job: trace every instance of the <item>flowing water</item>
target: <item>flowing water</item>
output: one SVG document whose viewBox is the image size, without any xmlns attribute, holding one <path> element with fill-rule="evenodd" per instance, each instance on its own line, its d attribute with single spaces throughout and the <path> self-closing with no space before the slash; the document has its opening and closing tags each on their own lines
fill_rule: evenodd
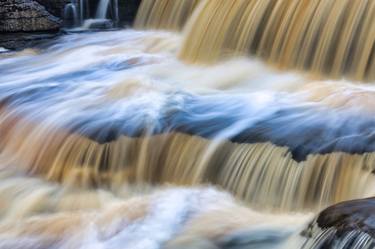
<svg viewBox="0 0 375 249">
<path fill-rule="evenodd" d="M 178 1 L 172 0 L 161 0 L 157 1 L 151 0 L 144 0 L 141 4 L 136 21 L 135 26 L 139 28 L 158 29 L 162 28 L 164 29 L 177 30 L 181 30 L 195 9 L 202 0 L 182 0 Z"/>
<path fill-rule="evenodd" d="M 364 31 L 372 17 L 372 1 L 345 1 L 353 7 L 342 13 L 345 4 L 337 1 L 225 1 L 215 0 L 189 1 L 143 0 L 136 22 L 137 29 L 88 33 L 69 33 L 53 41 L 45 42 L 35 48 L 0 54 L 0 200 L 0 248 L 62 248 L 133 248 L 262 249 L 326 248 L 324 244 L 336 234 L 334 229 L 306 228 L 320 209 L 341 201 L 372 196 L 375 191 L 375 148 L 374 119 L 375 89 L 371 84 L 342 78 L 328 80 L 324 75 L 334 75 L 334 69 L 297 71 L 283 70 L 274 64 L 279 61 L 259 53 L 259 57 L 271 63 L 247 56 L 238 44 L 245 44 L 252 54 L 258 54 L 258 48 L 253 50 L 253 43 L 264 44 L 264 51 L 281 53 L 281 47 L 297 44 L 299 50 L 310 49 L 305 42 L 318 39 L 314 44 L 319 47 L 320 39 L 329 42 L 338 41 L 338 54 L 322 49 L 295 54 L 301 61 L 317 57 L 338 58 L 345 65 L 350 57 L 354 72 L 363 71 L 363 63 L 370 71 L 355 78 L 371 82 L 372 53 L 370 40 L 374 32 Z M 359 33 L 349 40 L 345 34 L 317 35 L 315 25 L 290 22 L 314 8 L 318 11 L 326 5 L 347 17 L 342 25 L 355 25 L 359 9 L 364 8 Z M 374 240 L 366 233 L 352 232 L 337 240 L 330 249 L 373 248 Z M 298 36 L 302 29 L 312 33 L 299 43 L 284 40 L 303 38 Z M 285 62 L 286 68 L 296 68 Z M 332 20 L 331 30 L 337 28 Z"/>
<path fill-rule="evenodd" d="M 236 1 L 218 0 L 207 0 L 201 5 L 202 10 L 196 14 L 187 28 L 188 35 L 180 56 L 189 61 L 195 61 L 212 62 L 221 57 L 249 53 L 259 56 L 281 68 L 288 68 L 307 69 L 320 74 L 322 73 L 334 78 L 339 78 L 344 74 L 355 80 L 375 81 L 375 25 L 375 2 L 363 0 L 356 1 L 346 0 L 267 0 L 263 1 L 255 0 L 240 0 Z"/>
<path fill-rule="evenodd" d="M 113 13 L 113 19 L 116 24 L 118 24 L 118 23 L 120 20 L 119 5 L 118 0 L 113 0 L 112 6 L 113 10 L 112 9 Z"/>
<path fill-rule="evenodd" d="M 109 6 L 111 1 L 109 0 L 100 0 L 98 4 L 96 15 L 96 19 L 106 19 Z"/>
<path fill-rule="evenodd" d="M 83 21 L 88 18 L 90 13 L 89 12 L 89 0 L 80 0 L 79 2 L 80 8 L 79 6 L 80 14 L 80 23 L 81 25 L 85 22 Z"/>
<path fill-rule="evenodd" d="M 64 21 L 67 22 L 74 27 L 78 26 L 80 21 L 79 22 L 79 17 L 77 7 L 77 3 L 72 2 L 72 3 L 67 4 L 64 9 L 64 13 L 63 18 L 64 16 Z"/>
<path fill-rule="evenodd" d="M 80 13 L 81 25 L 79 26 L 76 25 L 76 31 L 79 31 L 91 29 L 110 29 L 117 26 L 119 22 L 120 18 L 119 11 L 118 0 L 99 0 L 96 7 L 96 12 L 94 16 L 90 16 L 89 12 L 90 8 L 89 1 L 85 0 L 81 0 L 80 3 Z M 70 4 L 66 5 L 69 6 Z"/>
</svg>

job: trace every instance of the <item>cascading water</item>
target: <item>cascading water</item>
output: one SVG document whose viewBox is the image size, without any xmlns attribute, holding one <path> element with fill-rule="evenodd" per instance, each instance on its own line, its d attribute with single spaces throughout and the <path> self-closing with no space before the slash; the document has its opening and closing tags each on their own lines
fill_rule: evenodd
<svg viewBox="0 0 375 249">
<path fill-rule="evenodd" d="M 85 19 L 90 16 L 89 9 L 90 9 L 89 6 L 89 0 L 81 0 L 79 1 L 80 5 L 80 22 L 81 26 L 83 24 Z"/>
<path fill-rule="evenodd" d="M 109 7 L 111 0 L 100 0 L 98 4 L 97 10 L 95 18 L 98 19 L 106 19 Z"/>
<path fill-rule="evenodd" d="M 156 29 L 161 28 L 174 30 L 178 30 L 182 29 L 185 23 L 191 15 L 195 9 L 202 0 L 182 0 L 178 1 L 172 0 L 164 0 L 158 1 L 150 0 L 146 0 L 141 2 L 140 10 L 136 19 L 135 27 L 140 28 Z"/>
<path fill-rule="evenodd" d="M 247 0 L 234 1 L 218 0 L 207 0 L 202 3 L 202 11 L 193 18 L 187 28 L 188 32 L 180 56 L 187 61 L 193 61 L 212 62 L 223 56 L 251 53 L 259 56 L 282 68 L 308 69 L 316 73 L 328 75 L 335 78 L 345 75 L 356 80 L 375 81 L 375 75 L 375 25 L 375 1 L 325 0 L 310 1 L 312 0 L 292 1 L 281 0 L 269 1 Z"/>
<path fill-rule="evenodd" d="M 72 2 L 72 3 L 67 4 L 64 9 L 64 20 L 69 23 L 68 26 L 78 27 L 80 21 L 79 18 L 77 7 L 77 3 L 76 2 Z"/>
<path fill-rule="evenodd" d="M 199 1 L 143 0 L 137 17 L 135 30 L 126 30 L 68 34 L 34 49 L 0 54 L 0 211 L 0 249 L 68 248 L 175 249 L 325 249 L 367 249 L 374 248 L 374 233 L 371 229 L 372 216 L 361 218 L 372 209 L 360 202 L 332 206 L 313 219 L 321 209 L 343 201 L 375 196 L 375 120 L 374 115 L 375 89 L 372 84 L 344 79 L 324 79 L 325 75 L 334 78 L 345 75 L 368 82 L 372 81 L 374 33 L 371 24 L 375 5 L 370 1 L 300 0 L 203 0 Z M 96 16 L 106 18 L 110 2 L 102 0 Z M 298 68 L 306 71 L 286 71 L 278 68 Z M 245 57 L 249 53 L 266 61 Z M 347 210 L 356 210 L 351 221 Z M 336 61 L 330 66 L 324 67 L 329 61 Z M 329 25 L 320 25 L 329 19 Z"/>
<path fill-rule="evenodd" d="M 97 6 L 95 16 L 92 18 L 90 18 L 89 8 L 89 4 L 87 0 L 80 1 L 81 24 L 84 29 L 88 29 L 92 28 L 97 29 L 97 28 L 102 29 L 112 28 L 118 24 L 120 19 L 119 14 L 118 0 L 99 0 Z"/>
<path fill-rule="evenodd" d="M 118 24 L 120 20 L 119 9 L 119 5 L 118 0 L 113 0 L 113 17 L 114 17 L 113 19 L 117 26 L 117 24 Z"/>
</svg>

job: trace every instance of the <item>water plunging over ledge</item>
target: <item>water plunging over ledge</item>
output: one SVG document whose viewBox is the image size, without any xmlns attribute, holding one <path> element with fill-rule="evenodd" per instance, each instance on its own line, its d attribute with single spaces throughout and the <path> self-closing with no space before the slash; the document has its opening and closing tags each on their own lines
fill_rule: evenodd
<svg viewBox="0 0 375 249">
<path fill-rule="evenodd" d="M 73 27 L 81 27 L 85 29 L 109 29 L 117 26 L 119 22 L 119 13 L 118 0 L 99 0 L 97 4 L 95 15 L 91 17 L 90 9 L 92 4 L 93 3 L 86 0 L 81 0 L 79 6 L 79 18 L 77 13 L 78 3 L 74 2 L 67 4 L 65 8 L 64 15 L 65 19 L 74 19 L 74 23 Z"/>
<path fill-rule="evenodd" d="M 65 26 L 70 26 L 75 27 L 79 26 L 80 22 L 79 14 L 78 13 L 77 3 L 78 2 L 74 1 L 73 2 L 66 5 L 64 9 L 64 15 L 63 15 L 65 23 Z"/>
<path fill-rule="evenodd" d="M 98 19 L 106 19 L 108 10 L 111 0 L 100 0 L 98 5 L 96 14 L 95 18 Z"/>
</svg>

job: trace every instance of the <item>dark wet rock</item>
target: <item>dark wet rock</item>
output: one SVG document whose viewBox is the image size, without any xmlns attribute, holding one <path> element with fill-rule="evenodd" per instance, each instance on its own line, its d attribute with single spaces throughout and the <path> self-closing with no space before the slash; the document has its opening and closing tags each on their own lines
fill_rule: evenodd
<svg viewBox="0 0 375 249">
<path fill-rule="evenodd" d="M 19 33 L 11 33 L 1 34 L 0 37 L 0 47 L 3 47 L 7 49 L 16 50 L 21 50 L 25 48 L 28 48 L 36 46 L 41 43 L 55 38 L 59 36 L 61 34 L 59 33 L 38 33 L 40 32 L 28 33 L 21 32 Z"/>
<path fill-rule="evenodd" d="M 303 249 L 308 249 L 312 248 L 317 249 L 331 249 L 333 248 L 348 249 L 354 248 L 363 249 L 375 248 L 375 198 L 371 198 L 367 199 L 362 199 L 343 202 L 329 207 L 321 212 L 313 222 L 312 221 L 306 230 L 302 231 L 301 235 L 307 239 Z"/>
<path fill-rule="evenodd" d="M 50 14 L 43 6 L 36 2 L 28 0 L 1 0 L 0 17 L 0 32 L 24 32 L 47 31 L 55 31 L 59 30 L 61 23 L 60 19 Z"/>
<path fill-rule="evenodd" d="M 317 224 L 321 229 L 336 228 L 338 236 L 342 236 L 347 233 L 352 231 L 359 232 L 363 232 L 368 234 L 375 239 L 375 198 L 368 198 L 370 199 L 365 199 L 349 201 L 337 204 L 328 208 L 321 212 L 317 220 Z"/>
<path fill-rule="evenodd" d="M 119 0 L 119 11 L 120 15 L 119 15 L 121 23 L 127 25 L 132 25 L 135 19 L 136 15 L 138 11 L 139 5 L 140 7 L 141 0 Z"/>
</svg>

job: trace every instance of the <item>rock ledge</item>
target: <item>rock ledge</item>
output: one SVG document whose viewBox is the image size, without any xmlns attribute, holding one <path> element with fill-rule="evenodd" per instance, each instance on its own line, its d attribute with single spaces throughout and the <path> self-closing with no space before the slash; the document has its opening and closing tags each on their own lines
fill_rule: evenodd
<svg viewBox="0 0 375 249">
<path fill-rule="evenodd" d="M 47 31 L 55 31 L 59 30 L 61 23 L 60 19 L 50 14 L 43 6 L 38 3 L 34 1 L 26 0 L 0 0 L 0 32 L 4 33 L 9 32 L 24 32 Z"/>
</svg>

